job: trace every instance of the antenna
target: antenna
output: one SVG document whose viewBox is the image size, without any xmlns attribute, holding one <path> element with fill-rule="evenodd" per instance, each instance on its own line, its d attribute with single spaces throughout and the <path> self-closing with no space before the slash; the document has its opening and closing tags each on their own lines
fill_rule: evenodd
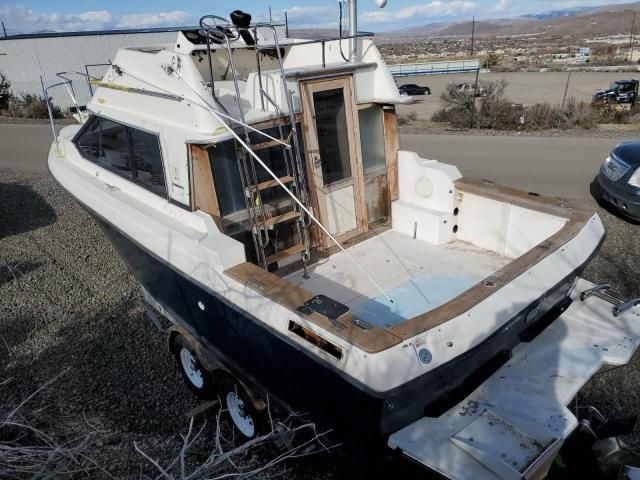
<svg viewBox="0 0 640 480">
<path fill-rule="evenodd" d="M 2 23 L 2 28 L 4 33 L 4 37 L 7 38 L 7 34 L 4 22 L 2 20 L 1 25 Z"/>
<path fill-rule="evenodd" d="M 284 13 L 285 21 L 285 38 L 289 38 L 289 29 L 287 12 L 285 9 Z"/>
</svg>

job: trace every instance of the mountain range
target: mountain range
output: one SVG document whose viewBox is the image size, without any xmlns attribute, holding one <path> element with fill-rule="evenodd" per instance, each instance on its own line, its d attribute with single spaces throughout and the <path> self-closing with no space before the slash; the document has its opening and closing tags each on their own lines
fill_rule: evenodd
<svg viewBox="0 0 640 480">
<path fill-rule="evenodd" d="M 480 36 L 506 36 L 535 35 L 559 37 L 568 36 L 589 38 L 630 33 L 634 11 L 640 11 L 640 2 L 632 3 L 602 6 L 598 7 L 579 7 L 545 12 L 510 18 L 483 19 L 475 21 L 475 35 Z M 470 35 L 472 27 L 472 21 L 459 21 L 457 22 L 440 22 L 383 33 L 379 36 L 391 38 L 422 37 L 445 37 L 466 36 Z"/>
</svg>

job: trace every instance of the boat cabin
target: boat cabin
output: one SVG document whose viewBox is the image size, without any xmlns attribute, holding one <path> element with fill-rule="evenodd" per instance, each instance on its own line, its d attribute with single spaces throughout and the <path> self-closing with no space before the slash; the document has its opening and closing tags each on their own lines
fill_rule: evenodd
<svg viewBox="0 0 640 480">
<path fill-rule="evenodd" d="M 175 251 L 177 242 L 158 243 L 162 257 L 170 257 L 178 269 L 226 291 L 238 284 L 330 333 L 331 343 L 319 336 L 320 354 L 340 362 L 346 349 L 353 345 L 366 352 L 379 352 L 429 331 L 434 359 L 422 363 L 430 368 L 443 364 L 482 341 L 493 328 L 513 317 L 518 306 L 535 309 L 550 283 L 541 277 L 553 276 L 553 285 L 575 274 L 587 258 L 567 261 L 562 272 L 545 270 L 539 263 L 583 229 L 592 215 L 559 203 L 462 177 L 456 168 L 400 150 L 395 105 L 411 100 L 401 94 L 371 39 L 361 36 L 313 41 L 279 38 L 270 24 L 230 32 L 180 31 L 175 45 L 121 49 L 103 79 L 95 82 L 96 92 L 87 109 L 90 114 L 72 140 L 82 157 L 103 168 L 93 173 L 124 192 L 136 186 L 135 199 L 179 223 L 166 229 L 171 238 L 180 227 L 202 232 L 194 241 L 203 249 Z M 482 303 L 490 298 L 505 305 L 498 318 L 482 318 Z M 541 276 L 532 286 L 523 274 L 538 266 Z M 594 235 L 586 240 L 596 249 L 599 225 L 593 223 Z M 381 388 L 403 383 L 399 377 L 382 381 Z M 452 341 L 458 328 L 467 329 L 464 340 Z M 287 330 L 300 332 L 301 324 L 293 319 Z M 480 316 L 471 326 L 464 317 Z M 407 379 L 417 373 L 406 369 Z M 509 284 L 511 292 L 500 292 Z"/>
</svg>

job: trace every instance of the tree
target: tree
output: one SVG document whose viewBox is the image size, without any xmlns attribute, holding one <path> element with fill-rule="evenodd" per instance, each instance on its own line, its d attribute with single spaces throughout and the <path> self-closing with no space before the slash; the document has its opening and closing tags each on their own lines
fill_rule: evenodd
<svg viewBox="0 0 640 480">
<path fill-rule="evenodd" d="M 496 53 L 491 52 L 486 56 L 482 65 L 482 68 L 489 69 L 490 69 L 497 66 L 501 63 L 501 57 Z"/>
<path fill-rule="evenodd" d="M 11 84 L 6 75 L 0 72 L 0 110 L 7 109 L 10 101 L 13 97 L 13 95 L 10 88 Z"/>
</svg>

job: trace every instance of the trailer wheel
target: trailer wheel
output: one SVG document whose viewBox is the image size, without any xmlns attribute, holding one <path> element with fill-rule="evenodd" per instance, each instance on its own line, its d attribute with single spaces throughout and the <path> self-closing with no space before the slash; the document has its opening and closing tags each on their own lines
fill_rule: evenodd
<svg viewBox="0 0 640 480">
<path fill-rule="evenodd" d="M 231 377 L 227 376 L 220 381 L 219 394 L 227 410 L 236 429 L 245 437 L 249 439 L 266 432 L 268 428 L 268 417 L 264 403 L 260 400 L 255 398 L 242 384 Z"/>
<path fill-rule="evenodd" d="M 217 394 L 216 384 L 214 375 L 203 367 L 192 344 L 182 335 L 177 335 L 173 341 L 172 350 L 180 369 L 183 378 L 188 388 L 199 397 L 209 399 L 216 398 Z"/>
</svg>

